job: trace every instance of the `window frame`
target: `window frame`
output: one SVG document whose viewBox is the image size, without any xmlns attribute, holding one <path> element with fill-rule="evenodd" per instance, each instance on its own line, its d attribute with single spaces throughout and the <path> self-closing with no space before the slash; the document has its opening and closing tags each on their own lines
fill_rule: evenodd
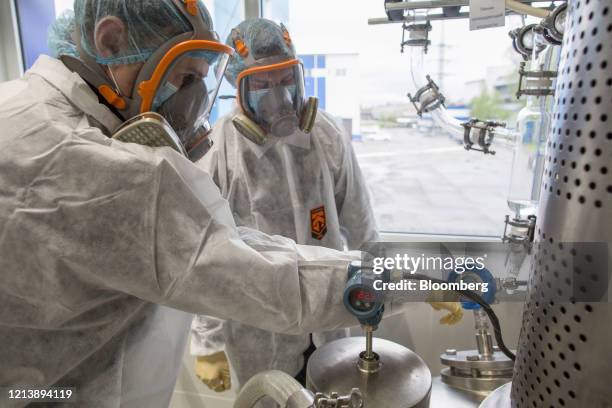
<svg viewBox="0 0 612 408">
<path fill-rule="evenodd" d="M 243 0 L 244 2 L 245 18 L 247 19 L 256 18 L 260 18 L 264 16 L 262 16 L 263 8 L 263 0 Z"/>
</svg>

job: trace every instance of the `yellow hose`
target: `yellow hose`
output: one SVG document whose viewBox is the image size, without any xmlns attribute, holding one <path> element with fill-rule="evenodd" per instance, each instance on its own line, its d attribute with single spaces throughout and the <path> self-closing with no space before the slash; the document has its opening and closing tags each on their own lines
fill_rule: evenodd
<svg viewBox="0 0 612 408">
<path fill-rule="evenodd" d="M 536 8 L 526 4 L 520 2 L 515 0 L 506 0 L 506 8 L 510 10 L 514 11 L 520 14 L 528 15 L 539 18 L 543 18 L 547 17 L 550 13 L 550 11 L 545 9 Z"/>
</svg>

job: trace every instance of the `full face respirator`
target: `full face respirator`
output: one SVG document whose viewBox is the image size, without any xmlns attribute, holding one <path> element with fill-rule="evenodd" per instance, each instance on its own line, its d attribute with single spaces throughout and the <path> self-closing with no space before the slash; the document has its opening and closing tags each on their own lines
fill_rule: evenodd
<svg viewBox="0 0 612 408">
<path fill-rule="evenodd" d="M 268 135 L 283 137 L 289 136 L 299 130 L 305 133 L 310 133 L 314 125 L 318 108 L 318 99 L 314 97 L 305 98 L 304 82 L 304 71 L 301 61 L 289 55 L 282 55 L 259 59 L 255 59 L 242 38 L 238 30 L 233 30 L 232 39 L 237 53 L 245 60 L 247 67 L 237 78 L 237 100 L 241 113 L 232 118 L 232 123 L 239 132 L 253 142 L 259 145 L 265 144 L 268 139 Z M 281 25 L 285 42 L 291 48 L 291 39 L 285 27 Z"/>
</svg>

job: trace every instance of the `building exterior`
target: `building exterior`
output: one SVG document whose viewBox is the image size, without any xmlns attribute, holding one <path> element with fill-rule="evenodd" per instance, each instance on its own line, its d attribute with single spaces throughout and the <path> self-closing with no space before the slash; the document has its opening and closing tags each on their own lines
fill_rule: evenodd
<svg viewBox="0 0 612 408">
<path fill-rule="evenodd" d="M 338 36 L 339 25 L 334 16 L 339 15 L 348 7 L 354 7 L 355 3 L 350 0 L 335 0 L 331 2 L 323 0 L 313 0 L 306 2 L 302 0 L 263 0 L 262 14 L 265 18 L 284 23 L 290 31 L 296 45 L 298 53 L 304 64 L 306 81 L 306 95 L 319 97 L 320 107 L 339 119 L 352 137 L 357 139 L 360 135 L 360 90 L 354 85 L 360 82 L 359 61 L 359 41 L 354 35 Z M 327 10 L 321 14 L 316 10 Z M 355 25 L 363 23 L 357 19 Z"/>
</svg>

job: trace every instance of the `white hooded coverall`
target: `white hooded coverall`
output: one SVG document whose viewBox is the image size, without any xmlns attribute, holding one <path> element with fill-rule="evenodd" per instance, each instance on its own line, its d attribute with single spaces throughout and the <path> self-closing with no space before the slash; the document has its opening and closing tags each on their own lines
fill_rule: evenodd
<svg viewBox="0 0 612 408">
<path fill-rule="evenodd" d="M 216 122 L 212 136 L 215 145 L 197 164 L 209 173 L 228 201 L 237 225 L 257 229 L 268 234 L 280 235 L 294 239 L 298 244 L 317 245 L 342 250 L 346 244 L 349 249 L 359 249 L 364 243 L 378 241 L 377 230 L 365 183 L 348 136 L 340 128 L 329 114 L 319 110 L 311 135 L 298 131 L 284 139 L 270 135 L 268 143 L 258 146 L 239 133 L 231 122 L 236 110 Z M 227 352 L 232 368 L 241 386 L 258 372 L 275 369 L 297 376 L 303 365 L 303 353 L 310 345 L 309 335 L 294 336 L 266 331 L 233 321 L 226 322 L 205 316 L 197 316 L 192 326 L 191 351 L 193 355 L 207 355 L 222 351 Z M 346 335 L 342 332 L 315 333 L 313 339 L 316 346 Z"/>
<path fill-rule="evenodd" d="M 234 226 L 230 209 L 209 176 L 170 148 L 155 149 L 113 141 L 108 136 L 121 123 L 79 76 L 69 71 L 60 61 L 42 55 L 21 80 L 0 83 L 0 388 L 37 389 L 66 386 L 75 387 L 77 399 L 66 405 L 91 408 L 122 407 L 166 408 L 169 404 L 192 316 L 179 310 L 252 324 L 266 330 L 296 335 L 354 325 L 354 318 L 347 313 L 341 301 L 348 263 L 359 257 L 329 249 L 297 245 L 288 239 Z M 0 401 L 0 406 L 13 408 L 28 405 L 28 400 Z"/>
</svg>

